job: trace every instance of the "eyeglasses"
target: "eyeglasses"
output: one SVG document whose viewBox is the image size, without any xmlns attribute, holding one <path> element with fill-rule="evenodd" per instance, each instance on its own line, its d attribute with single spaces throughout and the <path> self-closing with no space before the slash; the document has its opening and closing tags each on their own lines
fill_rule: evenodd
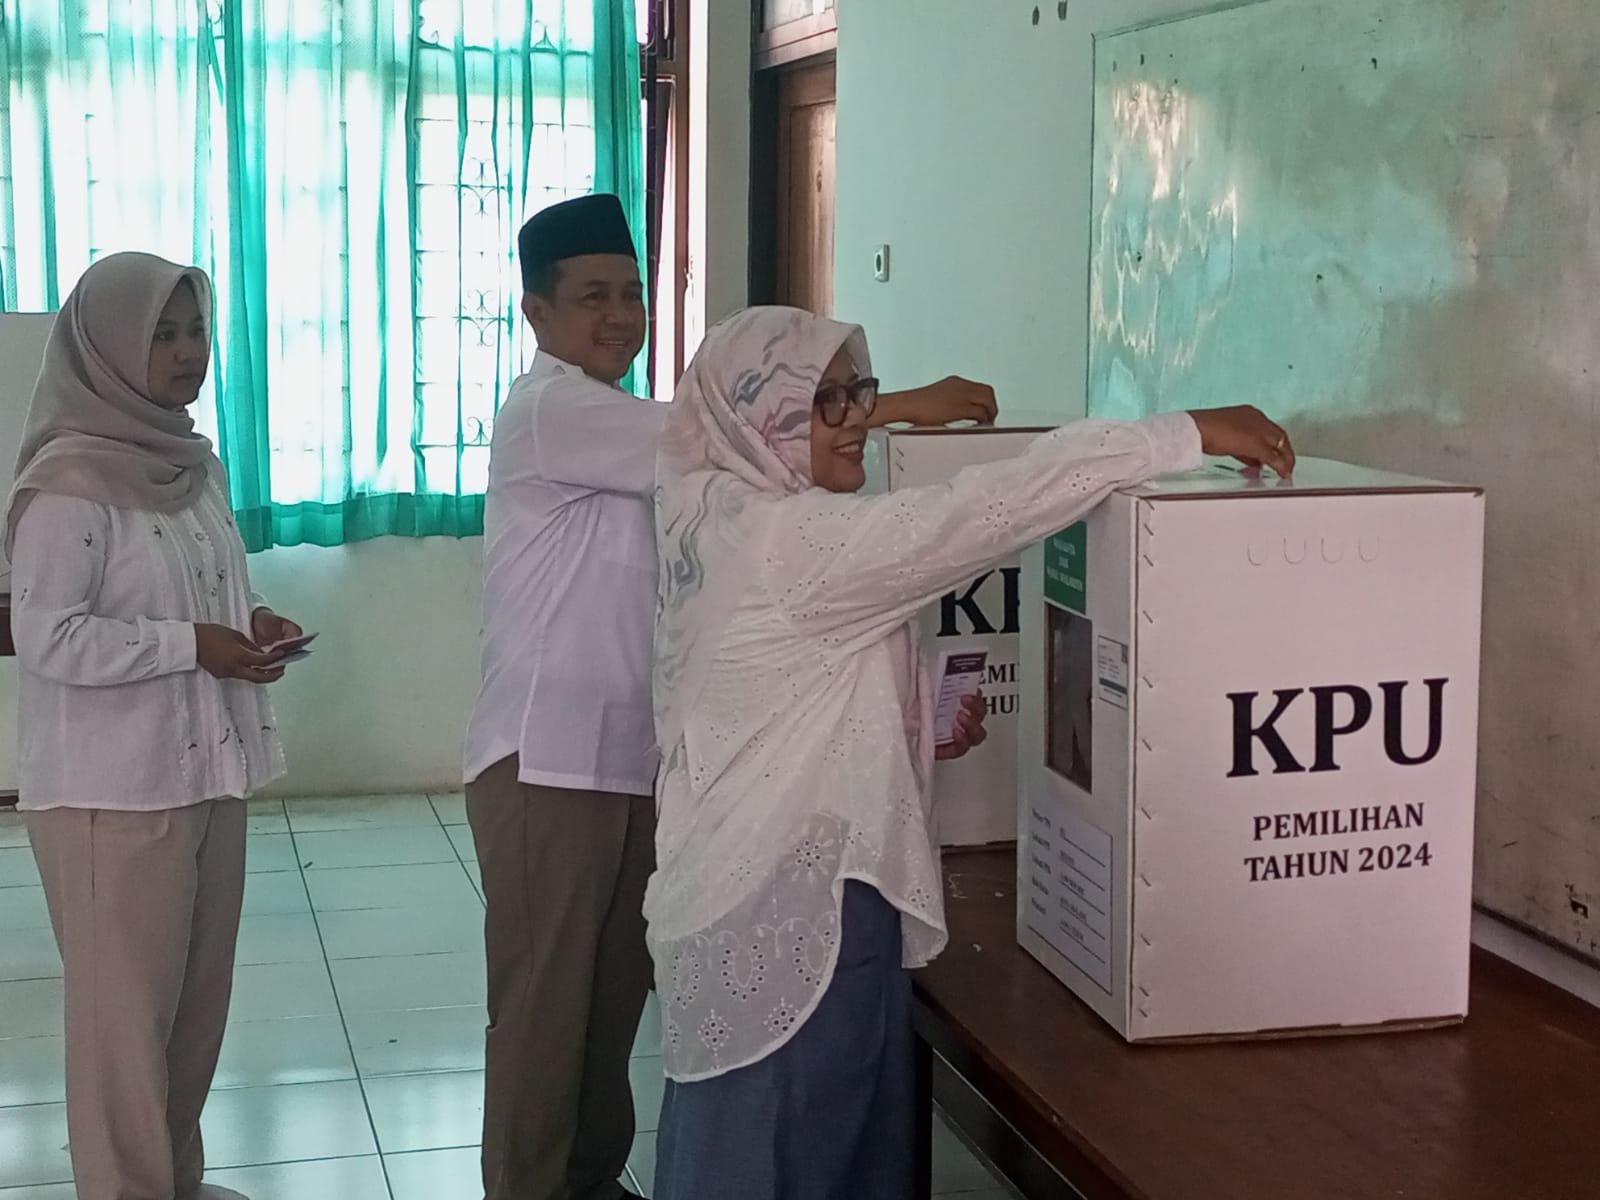
<svg viewBox="0 0 1600 1200">
<path fill-rule="evenodd" d="M 820 413 L 823 423 L 830 428 L 837 428 L 843 425 L 852 406 L 859 409 L 864 418 L 869 418 L 874 412 L 878 398 L 879 382 L 877 378 L 868 377 L 859 379 L 847 384 L 829 384 L 818 389 L 815 398 L 815 408 Z"/>
</svg>

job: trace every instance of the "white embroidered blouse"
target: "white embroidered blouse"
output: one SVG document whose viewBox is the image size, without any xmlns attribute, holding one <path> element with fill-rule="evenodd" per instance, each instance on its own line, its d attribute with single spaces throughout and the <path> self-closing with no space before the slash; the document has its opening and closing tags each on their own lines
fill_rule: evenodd
<svg viewBox="0 0 1600 1200">
<path fill-rule="evenodd" d="M 846 878 L 875 885 L 903 914 L 905 966 L 922 966 L 942 949 L 946 937 L 937 850 L 928 825 L 928 785 L 933 758 L 930 700 L 910 620 L 920 608 L 963 580 L 1078 520 L 1116 487 L 1201 464 L 1199 436 L 1192 419 L 1179 413 L 1136 423 L 1082 422 L 1045 435 L 1015 460 L 968 469 L 948 484 L 869 497 L 812 491 L 769 499 L 743 555 L 748 583 L 719 643 L 709 677 L 676 745 L 666 747 L 659 789 L 658 868 L 647 893 L 646 912 L 662 1010 L 666 1073 L 679 1082 L 705 1079 L 760 1060 L 787 1041 L 815 1008 L 832 978 L 839 942 L 839 906 Z"/>
<path fill-rule="evenodd" d="M 219 797 L 247 797 L 284 773 L 284 758 L 266 688 L 240 681 L 216 679 L 196 665 L 195 623 L 216 623 L 248 633 L 257 601 L 249 587 L 245 555 L 223 488 L 214 476 L 194 505 L 178 514 L 125 510 L 48 492 L 36 495 L 18 523 L 13 566 L 13 631 L 20 671 L 19 733 L 20 751 L 19 809 L 71 807 L 146 811 L 179 807 Z"/>
</svg>

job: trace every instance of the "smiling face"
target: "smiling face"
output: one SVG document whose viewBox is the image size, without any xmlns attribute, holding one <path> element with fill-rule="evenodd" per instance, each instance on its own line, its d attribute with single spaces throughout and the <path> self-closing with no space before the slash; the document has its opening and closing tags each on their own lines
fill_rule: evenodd
<svg viewBox="0 0 1600 1200">
<path fill-rule="evenodd" d="M 864 451 L 868 428 L 866 415 L 858 404 L 847 404 L 843 424 L 832 428 L 824 421 L 820 407 L 813 405 L 811 424 L 811 458 L 813 482 L 817 486 L 836 493 L 854 493 L 865 484 Z M 858 374 L 846 350 L 841 348 L 833 358 L 818 385 L 818 391 L 855 382 Z"/>
<path fill-rule="evenodd" d="M 636 260 L 624 255 L 600 254 L 571 257 L 556 264 L 553 281 L 541 282 L 539 289 L 524 293 L 524 312 L 535 332 L 540 349 L 581 369 L 592 378 L 612 385 L 624 378 L 643 346 L 647 324 L 642 282 Z"/>
<path fill-rule="evenodd" d="M 147 369 L 147 393 L 152 401 L 163 408 L 179 410 L 193 404 L 197 399 L 208 370 L 211 344 L 209 321 L 201 310 L 194 287 L 186 281 L 177 286 L 158 319 L 151 346 Z"/>
</svg>

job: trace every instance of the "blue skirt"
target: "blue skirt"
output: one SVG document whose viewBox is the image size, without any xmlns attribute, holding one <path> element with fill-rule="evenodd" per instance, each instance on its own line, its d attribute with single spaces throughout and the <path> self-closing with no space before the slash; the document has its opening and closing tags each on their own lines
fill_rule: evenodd
<svg viewBox="0 0 1600 1200">
<path fill-rule="evenodd" d="M 872 887 L 851 881 L 845 884 L 841 921 L 841 950 L 835 974 L 817 1009 L 788 1043 L 762 1061 L 711 1079 L 687 1084 L 668 1082 L 658 1136 L 654 1200 L 911 1200 L 915 1175 L 915 1088 L 910 976 L 902 966 L 900 914 Z"/>
</svg>

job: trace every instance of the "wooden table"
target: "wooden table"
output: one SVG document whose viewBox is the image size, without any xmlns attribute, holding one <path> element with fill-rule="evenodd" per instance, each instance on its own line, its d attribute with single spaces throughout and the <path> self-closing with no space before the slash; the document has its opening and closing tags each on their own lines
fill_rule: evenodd
<svg viewBox="0 0 1600 1200">
<path fill-rule="evenodd" d="M 1444 1031 L 1183 1046 L 1128 1046 L 1015 943 L 1015 854 L 986 850 L 946 855 L 949 949 L 916 979 L 916 1010 L 923 1086 L 966 1138 L 1031 1199 L 1144 1200 L 1596 1200 L 1600 1197 L 1600 1011 L 1485 952 L 1474 952 L 1470 1015 L 1466 1025 Z"/>
</svg>

